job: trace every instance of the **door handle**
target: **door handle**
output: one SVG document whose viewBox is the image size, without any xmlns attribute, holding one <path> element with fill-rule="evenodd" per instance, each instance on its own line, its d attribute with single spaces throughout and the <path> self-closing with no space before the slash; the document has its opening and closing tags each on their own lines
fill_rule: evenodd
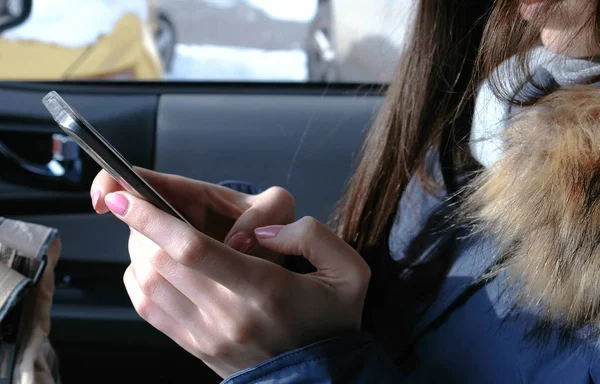
<svg viewBox="0 0 600 384">
<path fill-rule="evenodd" d="M 69 136 L 58 133 L 52 134 L 52 160 L 45 164 L 39 164 L 24 158 L 7 146 L 4 142 L 0 140 L 0 155 L 10 162 L 23 174 L 38 178 L 42 178 L 50 182 L 66 183 L 73 185 L 80 183 L 83 177 L 83 168 L 78 145 Z"/>
</svg>

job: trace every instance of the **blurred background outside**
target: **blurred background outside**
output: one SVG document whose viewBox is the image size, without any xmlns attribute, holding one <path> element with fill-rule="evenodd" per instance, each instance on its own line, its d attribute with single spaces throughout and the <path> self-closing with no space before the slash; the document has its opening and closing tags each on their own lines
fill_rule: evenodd
<svg viewBox="0 0 600 384">
<path fill-rule="evenodd" d="M 24 23 L 0 34 L 0 80 L 84 80 L 89 79 L 191 81 L 360 83 L 386 83 L 390 80 L 405 41 L 412 8 L 412 0 L 33 0 L 32 13 Z M 0 7 L 7 3 L 12 0 L 0 0 Z"/>
</svg>

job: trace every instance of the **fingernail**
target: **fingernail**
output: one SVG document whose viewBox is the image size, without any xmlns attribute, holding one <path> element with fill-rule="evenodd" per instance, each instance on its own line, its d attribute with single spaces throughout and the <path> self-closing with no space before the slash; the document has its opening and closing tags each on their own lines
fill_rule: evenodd
<svg viewBox="0 0 600 384">
<path fill-rule="evenodd" d="M 101 191 L 97 190 L 93 192 L 92 197 L 92 205 L 95 210 L 97 209 L 97 203 L 100 197 L 100 192 Z"/>
<path fill-rule="evenodd" d="M 269 226 L 255 229 L 255 232 L 256 236 L 262 239 L 268 239 L 276 237 L 280 231 L 284 226 L 280 225 L 272 225 L 274 226 Z"/>
<path fill-rule="evenodd" d="M 243 232 L 238 232 L 231 237 L 228 242 L 228 245 L 232 248 L 242 253 L 246 254 L 250 251 L 253 246 L 253 241 L 251 237 L 247 234 Z"/>
<path fill-rule="evenodd" d="M 119 193 L 109 193 L 105 198 L 105 202 L 108 208 L 115 214 L 121 216 L 125 214 L 129 204 L 129 202 L 126 197 Z"/>
</svg>

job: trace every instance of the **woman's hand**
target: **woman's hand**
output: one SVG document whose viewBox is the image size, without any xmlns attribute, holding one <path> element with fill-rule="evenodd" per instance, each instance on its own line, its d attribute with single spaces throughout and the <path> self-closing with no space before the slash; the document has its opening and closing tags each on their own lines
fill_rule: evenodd
<svg viewBox="0 0 600 384">
<path fill-rule="evenodd" d="M 275 187 L 257 195 L 250 195 L 238 192 L 225 187 L 173 175 L 164 174 L 136 167 L 136 171 L 178 210 L 186 215 L 195 228 L 215 239 L 222 242 L 243 253 L 259 256 L 273 261 L 276 255 L 258 246 L 254 232 L 255 228 L 267 225 L 291 223 L 295 218 L 295 202 L 290 193 L 283 189 Z M 101 215 L 110 211 L 104 202 L 106 194 L 124 190 L 106 171 L 102 170 L 93 181 L 90 193 L 94 209 Z"/>
<path fill-rule="evenodd" d="M 304 256 L 316 267 L 317 272 L 306 275 L 296 274 L 268 261 L 243 254 L 207 236 L 141 199 L 124 192 L 108 194 L 104 200 L 111 211 L 131 228 L 129 250 L 132 262 L 124 276 L 125 285 L 134 306 L 141 316 L 188 351 L 202 360 L 221 376 L 225 377 L 282 353 L 337 334 L 360 329 L 363 304 L 371 272 L 361 257 L 349 246 L 324 226 L 312 218 L 306 218 L 285 226 L 272 226 L 255 229 L 256 236 L 262 247 L 281 254 Z"/>
</svg>

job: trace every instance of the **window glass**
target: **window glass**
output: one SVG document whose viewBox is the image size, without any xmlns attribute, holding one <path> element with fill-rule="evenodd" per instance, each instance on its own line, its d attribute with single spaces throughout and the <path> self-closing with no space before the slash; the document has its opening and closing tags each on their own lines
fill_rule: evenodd
<svg viewBox="0 0 600 384">
<path fill-rule="evenodd" d="M 390 80 L 406 37 L 413 0 L 33 0 L 32 14 L 22 23 L 0 33 L 0 80 L 126 80 L 268 82 L 386 83 Z M 16 3 L 20 0 L 0 0 L 0 4 Z"/>
</svg>

